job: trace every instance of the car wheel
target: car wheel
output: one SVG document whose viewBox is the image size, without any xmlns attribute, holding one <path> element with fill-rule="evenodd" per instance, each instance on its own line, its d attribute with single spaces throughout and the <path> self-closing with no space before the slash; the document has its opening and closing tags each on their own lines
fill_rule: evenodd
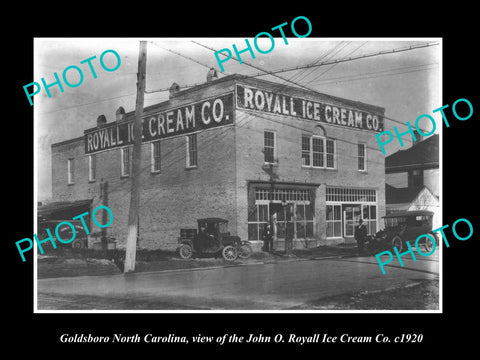
<svg viewBox="0 0 480 360">
<path fill-rule="evenodd" d="M 403 248 L 403 243 L 402 239 L 398 236 L 395 236 L 392 240 L 392 246 L 397 248 L 398 252 L 401 252 Z"/>
<path fill-rule="evenodd" d="M 433 242 L 430 237 L 426 237 L 425 240 L 424 246 L 427 252 L 428 253 L 429 253 L 433 250 L 434 246 Z"/>
<path fill-rule="evenodd" d="M 84 240 L 77 239 L 72 242 L 72 248 L 75 249 L 80 249 L 84 248 Z"/>
<path fill-rule="evenodd" d="M 225 260 L 229 261 L 233 261 L 237 259 L 238 254 L 237 250 L 234 246 L 228 245 L 222 249 L 222 255 Z"/>
<path fill-rule="evenodd" d="M 189 259 L 192 257 L 193 251 L 192 247 L 191 246 L 187 244 L 182 244 L 178 250 L 179 256 L 183 259 Z"/>
<path fill-rule="evenodd" d="M 238 257 L 242 259 L 245 259 L 250 257 L 253 251 L 250 245 L 248 244 L 244 244 L 240 246 L 238 254 Z"/>
</svg>

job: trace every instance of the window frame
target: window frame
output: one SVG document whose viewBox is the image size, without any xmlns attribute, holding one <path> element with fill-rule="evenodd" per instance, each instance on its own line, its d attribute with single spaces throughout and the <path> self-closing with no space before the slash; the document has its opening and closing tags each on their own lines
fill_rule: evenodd
<svg viewBox="0 0 480 360">
<path fill-rule="evenodd" d="M 67 161 L 67 183 L 68 185 L 72 185 L 75 184 L 75 165 L 74 158 L 69 158 Z"/>
<path fill-rule="evenodd" d="M 325 222 L 326 226 L 325 231 L 326 239 L 334 239 L 343 238 L 343 224 L 342 205 L 340 204 L 326 204 L 325 211 Z M 335 235 L 335 223 L 339 223 L 340 225 L 340 233 L 339 235 Z M 327 218 L 328 212 L 328 207 L 332 208 L 333 219 L 329 219 Z M 330 223 L 332 224 L 332 228 L 333 236 L 328 236 L 328 224 Z M 339 212 L 340 218 L 338 219 L 335 218 L 335 207 L 337 207 L 341 210 Z"/>
<path fill-rule="evenodd" d="M 156 173 L 161 173 L 161 144 L 160 140 L 151 143 L 151 173 L 157 174 Z M 156 145 L 158 145 L 158 155 L 157 157 L 155 151 Z M 158 168 L 156 168 L 156 164 L 158 164 Z"/>
<path fill-rule="evenodd" d="M 361 204 L 361 217 L 363 221 L 367 228 L 367 234 L 370 235 L 375 235 L 378 230 L 378 207 L 376 203 L 374 204 Z M 368 208 L 368 218 L 364 218 L 364 208 Z M 373 218 L 372 215 L 372 207 L 375 208 L 375 215 Z"/>
<path fill-rule="evenodd" d="M 367 172 L 367 144 L 362 142 L 359 142 L 357 145 L 357 170 L 360 172 Z M 360 169 L 360 159 L 362 158 L 360 154 L 360 147 L 363 146 L 363 169 Z"/>
<path fill-rule="evenodd" d="M 302 152 L 302 166 L 305 167 L 309 167 L 312 165 L 311 162 L 311 136 L 309 135 L 302 134 L 301 142 Z M 308 145 L 308 149 L 304 149 L 304 145 Z M 305 160 L 308 159 L 308 164 L 305 164 Z M 308 155 L 307 159 L 306 157 L 305 159 L 304 155 Z M 307 141 L 306 142 L 303 140 L 307 139 Z"/>
<path fill-rule="evenodd" d="M 186 169 L 193 169 L 198 167 L 198 142 L 197 133 L 192 133 L 194 134 L 189 134 L 185 136 L 186 142 Z M 191 139 L 195 139 L 195 147 L 193 151 L 192 152 L 194 155 L 193 159 L 194 157 L 195 162 L 192 166 L 191 162 L 192 158 L 190 148 L 190 144 L 192 143 Z"/>
<path fill-rule="evenodd" d="M 131 162 L 130 147 L 126 146 L 128 147 L 123 147 L 120 149 L 121 159 L 121 177 L 129 177 L 131 173 Z M 126 174 L 125 169 L 125 151 L 129 152 L 128 153 L 128 171 Z"/>
<path fill-rule="evenodd" d="M 89 178 L 89 182 L 94 182 L 97 180 L 96 177 L 96 169 L 97 161 L 96 154 L 91 154 L 88 156 L 88 160 Z"/>
<path fill-rule="evenodd" d="M 265 164 L 272 164 L 276 165 L 277 163 L 277 135 L 276 131 L 270 130 L 264 130 L 263 143 L 264 165 Z M 271 146 L 266 146 L 265 142 L 267 133 L 269 133 L 273 134 L 273 158 L 273 162 L 266 161 L 266 148 L 272 148 Z"/>
<path fill-rule="evenodd" d="M 301 159 L 302 167 L 308 169 L 314 169 L 337 170 L 337 153 L 336 140 L 324 136 L 316 135 L 302 134 L 301 141 Z M 304 150 L 304 139 L 309 137 L 309 156 L 308 165 L 304 164 L 305 160 L 304 156 L 307 152 L 307 150 Z M 319 139 L 322 143 L 322 151 L 314 151 L 314 139 Z M 322 155 L 322 165 L 314 165 L 314 154 L 318 153 Z M 333 153 L 327 153 L 327 143 L 329 142 L 333 143 Z M 333 156 L 333 167 L 327 166 L 329 158 L 329 155 Z"/>
</svg>

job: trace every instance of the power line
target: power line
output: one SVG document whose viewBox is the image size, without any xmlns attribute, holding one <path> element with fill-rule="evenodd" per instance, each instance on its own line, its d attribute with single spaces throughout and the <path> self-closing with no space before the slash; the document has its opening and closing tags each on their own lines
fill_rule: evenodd
<svg viewBox="0 0 480 360">
<path fill-rule="evenodd" d="M 314 72 L 315 72 L 316 68 L 311 68 L 309 69 L 304 69 L 299 72 L 291 77 L 290 80 L 301 81 L 306 77 L 310 75 Z M 337 48 L 341 46 L 344 42 L 343 41 L 336 44 L 333 49 L 331 49 L 316 59 L 312 64 L 317 64 L 321 61 L 327 58 L 331 58 L 332 54 L 337 50 Z"/>
<path fill-rule="evenodd" d="M 318 64 L 313 64 L 295 67 L 295 68 L 270 71 L 262 70 L 265 74 L 259 74 L 247 76 L 243 77 L 246 78 L 268 75 L 273 75 L 276 77 L 294 84 L 299 87 L 322 96 L 328 97 L 347 106 L 351 106 L 343 100 L 337 97 L 322 93 L 310 88 L 287 79 L 278 76 L 277 73 L 312 67 L 322 66 L 328 64 L 334 64 L 342 62 L 350 61 L 393 53 L 397 53 L 422 48 L 438 45 L 440 43 L 426 43 L 426 44 L 406 46 L 406 47 L 393 49 L 354 57 L 350 57 L 332 61 L 325 61 Z M 373 114 L 379 116 L 397 123 L 406 126 L 404 122 L 388 117 L 383 114 L 370 111 Z M 218 51 L 214 49 L 194 41 L 192 42 L 214 52 Z M 423 129 L 418 129 L 425 133 L 429 133 Z M 248 66 L 256 67 L 244 62 Z M 234 56 L 233 58 L 238 61 Z"/>
<path fill-rule="evenodd" d="M 159 48 L 172 53 L 174 54 L 182 57 L 196 63 L 209 69 L 213 68 L 210 66 L 197 60 L 190 57 L 182 54 L 170 49 L 165 48 L 159 45 L 155 42 L 154 41 L 150 41 L 150 43 L 151 43 Z"/>
<path fill-rule="evenodd" d="M 321 73 L 316 76 L 312 79 L 306 82 L 308 84 L 309 84 L 315 80 L 322 76 L 329 71 L 339 64 L 340 63 L 336 63 Z M 349 56 L 365 45 L 368 42 L 366 41 L 365 41 L 356 48 L 347 54 L 346 56 Z"/>
<path fill-rule="evenodd" d="M 270 71 L 265 70 L 260 67 L 257 66 L 243 61 L 244 64 L 253 68 L 261 71 L 265 73 L 268 73 L 277 78 L 281 80 L 292 84 L 298 86 L 302 87 L 302 85 L 299 85 L 299 84 L 288 79 L 284 78 L 280 76 L 269 72 Z M 192 40 L 192 42 L 196 44 L 206 48 L 212 51 L 216 52 L 216 50 L 199 43 Z M 232 56 L 232 59 L 236 60 L 237 62 L 241 62 L 234 56 Z M 224 56 L 227 56 L 222 53 L 220 53 Z"/>
<path fill-rule="evenodd" d="M 245 77 L 254 77 L 277 74 L 278 73 L 293 71 L 297 70 L 310 68 L 351 61 L 379 56 L 383 55 L 403 52 L 412 50 L 434 46 L 439 45 L 439 43 L 425 43 L 427 44 L 414 45 L 398 48 L 372 53 L 356 56 L 343 58 L 335 60 L 329 60 L 321 62 L 316 64 L 312 64 L 302 65 L 294 67 L 268 71 L 269 70 L 261 70 L 265 73 L 259 73 L 252 75 L 248 75 Z M 208 47 L 204 45 L 197 42 L 191 41 L 212 51 L 216 52 L 217 50 Z"/>
<path fill-rule="evenodd" d="M 357 75 L 358 76 L 352 76 L 345 78 L 344 77 L 327 79 L 321 80 L 315 83 L 315 85 L 321 85 L 334 84 L 353 81 L 362 80 L 387 76 L 391 76 L 412 73 L 422 71 L 432 70 L 436 67 L 429 67 L 431 68 L 415 69 L 406 71 L 396 72 L 391 72 L 384 71 L 369 73 L 368 74 L 374 74 L 373 76 L 366 76 L 367 74 Z"/>
<path fill-rule="evenodd" d="M 135 93 L 131 93 L 129 94 L 123 95 L 109 98 L 88 103 L 80 104 L 67 107 L 55 110 L 52 111 L 39 113 L 38 115 L 44 115 L 53 113 L 79 107 L 95 104 L 111 100 L 120 98 L 125 97 L 131 96 L 137 94 Z"/>
</svg>

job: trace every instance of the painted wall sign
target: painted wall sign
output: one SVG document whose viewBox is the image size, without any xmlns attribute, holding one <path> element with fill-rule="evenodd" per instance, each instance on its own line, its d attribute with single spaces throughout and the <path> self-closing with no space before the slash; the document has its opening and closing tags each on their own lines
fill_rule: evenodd
<svg viewBox="0 0 480 360">
<path fill-rule="evenodd" d="M 236 89 L 237 107 L 241 109 L 247 109 L 274 114 L 278 114 L 323 122 L 324 123 L 378 132 L 383 131 L 384 127 L 384 117 L 364 111 L 321 103 L 302 98 L 294 97 L 242 85 L 237 85 Z"/>
<path fill-rule="evenodd" d="M 191 133 L 197 131 L 230 124 L 233 124 L 233 92 L 196 103 L 186 105 L 143 117 L 142 141 L 147 142 L 179 135 Z M 133 121 L 128 122 L 107 124 L 105 127 L 86 130 L 84 135 L 85 147 L 85 153 L 88 154 L 130 144 L 133 144 Z"/>
</svg>

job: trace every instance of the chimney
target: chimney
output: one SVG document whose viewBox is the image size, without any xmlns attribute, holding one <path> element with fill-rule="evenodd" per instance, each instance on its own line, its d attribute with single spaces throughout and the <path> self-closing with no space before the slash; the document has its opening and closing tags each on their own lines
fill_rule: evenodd
<svg viewBox="0 0 480 360">
<path fill-rule="evenodd" d="M 413 130 L 414 136 L 415 134 L 415 136 L 416 141 L 415 139 L 414 141 L 412 137 L 412 146 L 416 145 L 417 144 L 421 141 L 422 136 L 419 134 L 417 130 Z"/>
<path fill-rule="evenodd" d="M 207 74 L 207 82 L 211 82 L 214 78 L 218 78 L 217 72 L 213 67 L 211 68 L 210 69 Z"/>
<path fill-rule="evenodd" d="M 97 122 L 97 127 L 99 128 L 104 126 L 107 122 L 105 115 L 100 115 L 99 117 L 98 115 Z"/>
<path fill-rule="evenodd" d="M 117 110 L 116 113 L 116 121 L 118 122 L 122 120 L 123 120 L 124 116 L 125 116 L 125 112 L 124 108 L 120 106 Z"/>
<path fill-rule="evenodd" d="M 169 90 L 169 99 L 170 99 L 175 96 L 175 95 L 179 90 L 180 92 L 180 87 L 175 81 L 171 86 Z"/>
</svg>

